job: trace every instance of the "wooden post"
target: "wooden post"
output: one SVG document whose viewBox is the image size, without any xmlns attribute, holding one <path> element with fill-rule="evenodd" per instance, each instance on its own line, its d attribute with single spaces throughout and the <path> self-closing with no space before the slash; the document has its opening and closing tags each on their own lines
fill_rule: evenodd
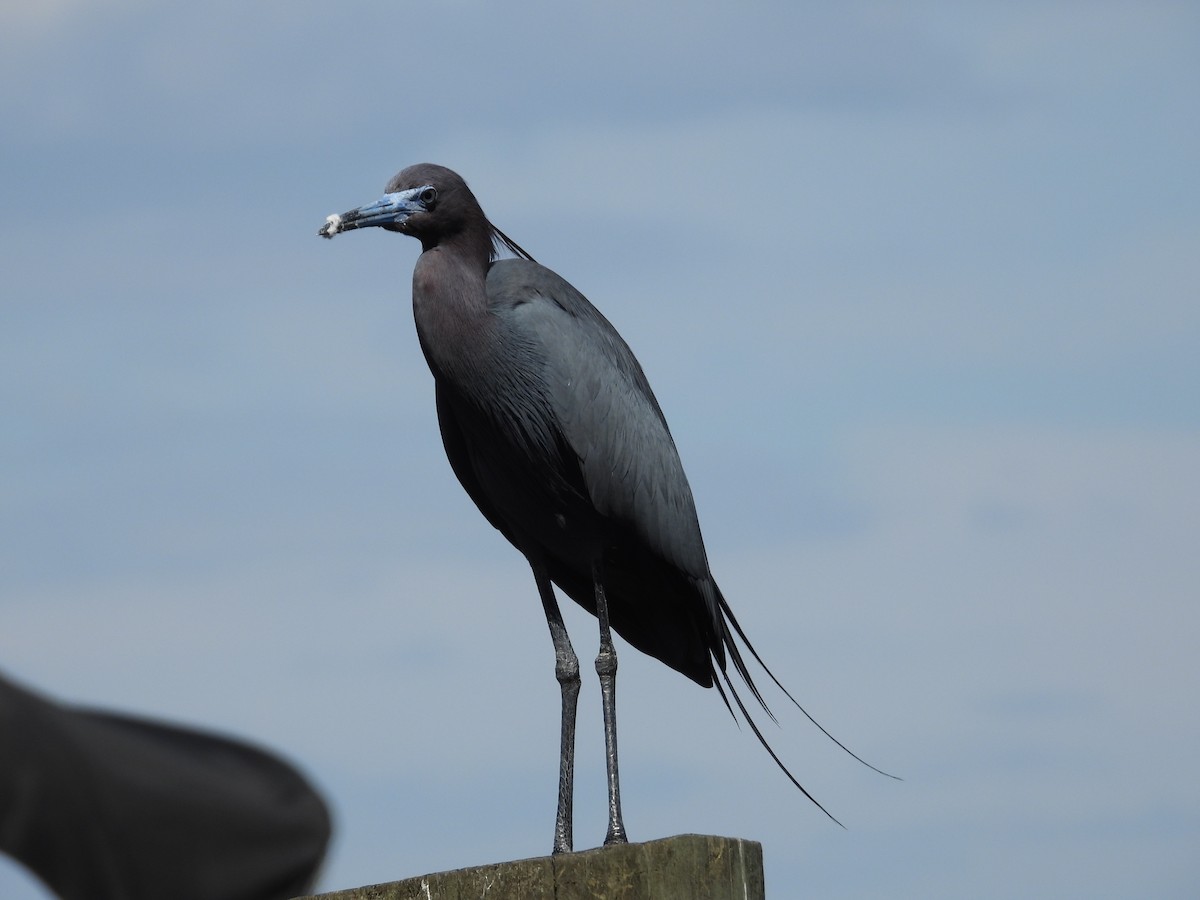
<svg viewBox="0 0 1200 900">
<path fill-rule="evenodd" d="M 401 881 L 327 893 L 297 900 L 510 900 L 718 900 L 765 900 L 761 845 L 754 841 L 703 835 L 682 835 L 644 843 L 617 845 L 587 851 L 508 862 L 422 876 Z"/>
</svg>

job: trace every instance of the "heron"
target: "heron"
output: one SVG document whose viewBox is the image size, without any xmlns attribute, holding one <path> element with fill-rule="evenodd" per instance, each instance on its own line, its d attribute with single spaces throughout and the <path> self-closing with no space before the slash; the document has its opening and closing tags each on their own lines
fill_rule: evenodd
<svg viewBox="0 0 1200 900">
<path fill-rule="evenodd" d="M 734 706 L 789 781 L 833 821 L 837 821 L 792 774 L 764 737 L 730 675 L 731 668 L 767 716 L 775 718 L 752 677 L 747 660 L 751 657 L 780 689 L 827 736 L 870 768 L 809 716 L 764 663 L 748 639 L 710 571 L 693 496 L 666 420 L 638 360 L 614 327 L 577 289 L 533 257 L 491 223 L 463 178 L 449 168 L 427 163 L 406 167 L 390 180 L 380 200 L 328 218 L 317 234 L 323 237 L 374 226 L 416 238 L 423 248 L 413 270 L 412 303 L 419 343 L 434 379 L 437 416 L 445 451 L 454 474 L 485 518 L 525 557 L 531 569 L 552 639 L 561 698 L 561 738 L 553 853 L 571 852 L 575 725 L 581 671 L 555 595 L 555 586 L 599 620 L 599 646 L 595 664 L 601 689 L 608 809 L 605 845 L 628 842 L 620 802 L 615 699 L 617 659 L 611 632 L 705 688 L 715 687 L 735 721 Z"/>
</svg>

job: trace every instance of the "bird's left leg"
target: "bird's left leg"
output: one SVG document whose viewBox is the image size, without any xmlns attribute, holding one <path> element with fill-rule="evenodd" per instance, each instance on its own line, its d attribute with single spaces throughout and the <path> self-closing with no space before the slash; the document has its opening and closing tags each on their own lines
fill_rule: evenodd
<svg viewBox="0 0 1200 900">
<path fill-rule="evenodd" d="M 615 695 L 617 658 L 611 635 L 607 600 L 604 588 L 602 566 L 598 560 L 593 565 L 593 577 L 597 615 L 600 627 L 600 648 L 595 664 L 601 687 L 608 790 L 609 820 L 604 845 L 627 842 L 620 804 L 616 728 Z"/>
<path fill-rule="evenodd" d="M 573 780 L 576 710 L 581 681 L 578 660 L 572 648 L 553 590 L 549 576 L 544 566 L 530 561 L 554 645 L 556 662 L 555 672 L 561 688 L 562 704 L 559 786 L 553 850 L 554 854 L 571 852 L 573 848 L 572 822 L 573 816 Z"/>
</svg>

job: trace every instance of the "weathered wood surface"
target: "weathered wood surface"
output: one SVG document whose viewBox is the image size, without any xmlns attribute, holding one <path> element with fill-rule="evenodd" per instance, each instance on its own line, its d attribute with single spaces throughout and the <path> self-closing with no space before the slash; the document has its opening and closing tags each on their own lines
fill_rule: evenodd
<svg viewBox="0 0 1200 900">
<path fill-rule="evenodd" d="M 765 900 L 761 845 L 754 841 L 703 835 L 684 835 L 643 843 L 619 845 L 557 856 L 547 856 L 426 875 L 406 880 L 327 893 L 297 900 Z"/>
</svg>

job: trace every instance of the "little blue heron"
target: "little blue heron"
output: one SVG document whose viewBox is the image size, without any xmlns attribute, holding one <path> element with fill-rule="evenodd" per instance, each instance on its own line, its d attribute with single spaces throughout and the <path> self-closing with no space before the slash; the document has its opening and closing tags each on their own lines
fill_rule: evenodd
<svg viewBox="0 0 1200 900">
<path fill-rule="evenodd" d="M 607 845 L 627 841 L 620 808 L 615 710 L 616 655 L 610 631 L 706 688 L 715 686 L 732 714 L 731 699 L 773 760 L 806 797 L 833 818 L 783 765 L 749 714 L 726 670 L 729 662 L 767 715 L 774 718 L 755 684 L 734 635 L 787 697 L 799 706 L 753 649 L 710 572 L 691 491 L 663 414 L 638 361 L 616 330 L 588 300 L 561 277 L 543 266 L 491 224 L 462 177 L 445 167 L 424 163 L 404 169 L 389 182 L 381 200 L 328 219 L 318 233 L 328 239 L 343 231 L 376 226 L 417 238 L 423 247 L 413 273 L 413 307 L 419 341 L 435 381 L 436 405 L 444 447 L 454 473 L 483 515 L 524 555 L 532 569 L 553 642 L 562 703 L 559 789 L 553 851 L 571 851 L 575 715 L 580 682 L 579 669 L 552 586 L 557 586 L 599 620 L 600 648 L 595 664 L 601 687 L 608 790 Z M 518 258 L 496 260 L 501 246 Z"/>
</svg>

